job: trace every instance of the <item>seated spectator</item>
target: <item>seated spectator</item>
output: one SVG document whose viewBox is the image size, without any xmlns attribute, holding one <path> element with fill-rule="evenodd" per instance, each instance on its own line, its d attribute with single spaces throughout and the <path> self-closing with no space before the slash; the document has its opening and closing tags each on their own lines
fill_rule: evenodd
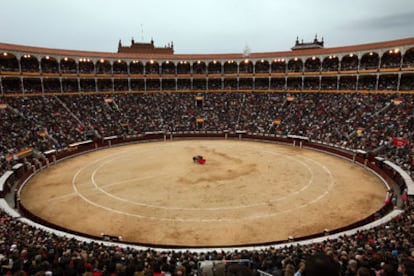
<svg viewBox="0 0 414 276">
<path fill-rule="evenodd" d="M 306 261 L 305 268 L 305 275 L 308 276 L 340 276 L 340 265 L 331 257 L 323 253 L 318 253 L 314 255 L 309 257 Z"/>
</svg>

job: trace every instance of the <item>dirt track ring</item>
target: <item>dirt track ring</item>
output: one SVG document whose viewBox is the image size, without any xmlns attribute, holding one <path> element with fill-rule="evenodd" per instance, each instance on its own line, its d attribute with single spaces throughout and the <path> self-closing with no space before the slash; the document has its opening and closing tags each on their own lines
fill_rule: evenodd
<svg viewBox="0 0 414 276">
<path fill-rule="evenodd" d="M 366 170 L 350 162 L 318 152 L 279 145 L 253 142 L 196 140 L 138 144 L 97 151 L 64 161 L 35 176 L 23 190 L 21 198 L 25 207 L 38 216 L 55 224 L 77 231 L 94 235 L 104 232 L 111 235 L 122 236 L 125 241 L 148 244 L 157 244 L 177 246 L 221 246 L 264 243 L 285 239 L 289 236 L 302 236 L 347 225 L 371 214 L 382 207 L 385 191 L 385 187 L 378 178 Z M 190 160 L 195 154 L 201 154 L 210 160 L 204 165 L 199 167 Z"/>
</svg>

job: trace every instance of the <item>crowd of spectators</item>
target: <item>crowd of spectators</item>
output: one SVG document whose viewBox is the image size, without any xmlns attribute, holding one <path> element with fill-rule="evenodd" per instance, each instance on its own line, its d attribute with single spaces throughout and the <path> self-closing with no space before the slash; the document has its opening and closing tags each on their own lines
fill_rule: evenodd
<svg viewBox="0 0 414 276">
<path fill-rule="evenodd" d="M 258 275 L 259 270 L 274 276 L 313 275 L 328 275 L 409 276 L 414 275 L 414 235 L 412 229 L 414 221 L 414 203 L 410 198 L 404 213 L 385 224 L 368 230 L 361 230 L 352 235 L 344 235 L 318 243 L 306 244 L 293 243 L 279 247 L 270 246 L 256 249 L 186 250 L 154 249 L 84 240 L 58 235 L 52 232 L 31 226 L 18 218 L 12 217 L 0 209 L 0 274 L 5 275 L 138 275 L 146 276 L 159 275 L 174 276 L 201 275 Z M 199 270 L 198 262 L 205 264 L 210 262 L 223 263 L 224 269 L 213 274 L 210 267 L 204 265 L 203 274 Z M 230 266 L 231 262 L 238 262 L 244 266 L 244 270 Z M 298 271 L 303 274 L 294 274 Z M 326 274 L 320 274 L 322 270 Z M 333 271 L 328 273 L 328 269 Z"/>
<path fill-rule="evenodd" d="M 29 147 L 42 151 L 65 148 L 71 143 L 91 138 L 95 139 L 115 135 L 136 135 L 153 131 L 230 131 L 243 130 L 253 134 L 300 135 L 308 137 L 312 140 L 349 148 L 371 151 L 396 163 L 413 176 L 414 172 L 413 154 L 414 130 L 414 95 L 396 95 L 388 93 L 367 94 L 353 93 L 342 94 L 336 93 L 188 93 L 109 94 L 8 98 L 0 98 L 9 107 L 0 109 L 0 132 L 8 134 L 0 136 L 1 171 L 7 169 L 6 156 Z M 387 224 L 374 229 L 361 231 L 356 234 L 309 245 L 292 245 L 281 248 L 270 247 L 258 250 L 231 250 L 198 252 L 174 250 L 163 251 L 81 241 L 73 238 L 63 237 L 32 227 L 0 210 L 0 246 L 1 274 L 27 275 L 152 275 L 162 273 L 166 275 L 191 275 L 198 272 L 197 262 L 202 261 L 248 260 L 248 275 L 252 275 L 259 270 L 275 275 L 292 275 L 302 267 L 311 267 L 310 261 L 320 253 L 334 263 L 342 275 L 356 275 L 357 270 L 368 272 L 360 275 L 414 275 L 414 238 L 413 234 L 414 206 L 411 198 L 404 213 Z M 394 144 L 393 137 L 409 143 Z"/>
<path fill-rule="evenodd" d="M 117 135 L 135 135 L 155 131 L 234 131 L 239 130 L 257 134 L 298 135 L 306 136 L 313 140 L 349 148 L 373 151 L 377 154 L 397 163 L 413 176 L 414 170 L 413 157 L 414 125 L 414 95 L 374 94 L 346 93 L 236 93 L 221 92 L 211 93 L 153 93 L 138 94 L 111 94 L 4 98 L 0 100 L 8 104 L 8 108 L 0 110 L 1 132 L 9 134 L 0 136 L 0 156 L 19 151 L 27 147 L 35 148 L 41 151 L 65 148 L 69 144 L 90 138 L 91 133 L 98 137 Z M 400 146 L 393 143 L 394 137 L 409 142 Z"/>
</svg>

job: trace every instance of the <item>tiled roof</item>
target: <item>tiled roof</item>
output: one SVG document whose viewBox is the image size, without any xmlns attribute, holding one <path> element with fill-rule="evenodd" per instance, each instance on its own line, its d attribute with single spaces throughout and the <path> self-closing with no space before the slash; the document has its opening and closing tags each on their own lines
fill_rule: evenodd
<svg viewBox="0 0 414 276">
<path fill-rule="evenodd" d="M 118 53 L 73 50 L 46 48 L 30 46 L 18 45 L 14 44 L 0 43 L 0 52 L 18 52 L 31 54 L 48 55 L 52 55 L 72 57 L 103 58 L 122 59 L 155 59 L 178 60 L 202 60 L 241 59 L 245 58 L 243 53 L 215 54 L 140 54 Z M 347 53 L 400 47 L 408 45 L 414 47 L 414 37 L 409 38 L 380 42 L 355 45 L 329 48 L 298 50 L 292 51 L 270 52 L 251 53 L 248 58 L 269 58 L 288 57 L 299 56 L 322 55 L 336 55 L 342 53 Z"/>
</svg>

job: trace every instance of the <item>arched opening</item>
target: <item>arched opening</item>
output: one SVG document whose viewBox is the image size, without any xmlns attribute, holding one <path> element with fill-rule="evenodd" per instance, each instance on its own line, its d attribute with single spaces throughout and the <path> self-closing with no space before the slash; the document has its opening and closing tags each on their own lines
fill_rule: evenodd
<svg viewBox="0 0 414 276">
<path fill-rule="evenodd" d="M 268 61 L 263 59 L 261 60 L 256 62 L 255 67 L 255 72 L 256 74 L 269 73 L 270 71 L 270 65 Z"/>
<path fill-rule="evenodd" d="M 309 58 L 305 61 L 304 69 L 305 67 L 305 72 L 320 72 L 321 68 L 321 62 L 319 58 L 314 56 Z"/>
<path fill-rule="evenodd" d="M 201 61 L 196 61 L 198 62 L 193 63 L 193 74 L 206 74 L 207 72 L 207 68 L 205 63 Z"/>
<path fill-rule="evenodd" d="M 351 53 L 343 57 L 341 61 L 341 71 L 350 71 L 357 70 L 358 68 L 358 57 L 355 55 Z"/>
<path fill-rule="evenodd" d="M 93 62 L 88 58 L 81 58 L 79 61 L 79 73 L 82 74 L 93 74 L 95 71 L 95 66 Z"/>
<path fill-rule="evenodd" d="M 392 49 L 384 53 L 381 59 L 381 68 L 399 68 L 401 64 L 401 53 L 399 49 Z"/>
<path fill-rule="evenodd" d="M 155 61 L 153 60 L 151 60 L 147 62 L 145 66 L 145 74 L 160 74 L 160 68 L 159 64 Z M 159 90 L 159 85 L 158 88 Z"/>
<path fill-rule="evenodd" d="M 322 67 L 321 70 L 324 71 L 338 71 L 339 67 L 339 60 L 337 56 L 327 56 L 329 57 L 325 57 L 322 63 Z"/>
<path fill-rule="evenodd" d="M 55 58 L 48 56 L 46 56 L 42 58 L 40 62 L 41 66 L 41 72 L 44 73 L 59 73 L 59 66 L 57 61 Z"/>
<path fill-rule="evenodd" d="M 180 61 L 177 65 L 177 74 L 190 74 L 190 69 L 191 67 L 189 62 L 185 61 Z"/>
<path fill-rule="evenodd" d="M 142 62 L 134 60 L 135 61 L 131 61 L 129 66 L 130 74 L 144 74 L 144 66 Z"/>
<path fill-rule="evenodd" d="M 174 63 L 169 61 L 166 61 L 162 63 L 161 68 L 161 73 L 164 74 L 174 74 L 174 76 L 176 72 L 175 71 L 175 67 Z"/>
<path fill-rule="evenodd" d="M 239 67 L 239 73 L 250 73 L 248 74 L 253 73 L 253 64 L 250 60 L 246 59 L 244 61 L 240 62 Z"/>
<path fill-rule="evenodd" d="M 302 60 L 298 58 L 294 58 L 294 59 L 289 60 L 288 65 L 288 72 L 303 72 L 303 64 Z"/>
<path fill-rule="evenodd" d="M 24 72 L 39 72 L 39 63 L 36 57 L 33 56 L 29 54 L 26 54 L 22 56 L 20 60 L 21 66 L 21 71 Z"/>
<path fill-rule="evenodd" d="M 221 74 L 222 70 L 221 63 L 217 61 L 213 60 L 215 61 L 211 61 L 208 65 L 208 74 Z"/>
<path fill-rule="evenodd" d="M 77 65 L 75 60 L 71 58 L 65 57 L 60 60 L 60 72 L 64 74 L 76 74 L 77 72 Z"/>
<path fill-rule="evenodd" d="M 4 52 L 0 55 L 0 71 L 7 72 L 18 72 L 19 70 L 18 60 L 17 60 L 16 56 L 10 53 Z"/>
<path fill-rule="evenodd" d="M 118 60 L 113 63 L 113 74 L 128 74 L 128 68 L 127 63 L 123 60 Z"/>
<path fill-rule="evenodd" d="M 236 62 L 232 60 L 228 60 L 230 61 L 226 61 L 223 66 L 224 74 L 236 74 L 238 69 L 238 66 Z"/>
<path fill-rule="evenodd" d="M 286 71 L 286 64 L 284 59 L 275 59 L 271 64 L 271 73 L 285 73 Z"/>
<path fill-rule="evenodd" d="M 108 60 L 102 59 L 101 59 L 96 62 L 96 74 L 111 74 L 112 72 L 112 68 L 111 64 Z"/>
<path fill-rule="evenodd" d="M 406 68 L 409 67 L 414 67 L 414 48 L 411 48 L 407 50 L 403 56 L 403 60 L 402 67 Z"/>
<path fill-rule="evenodd" d="M 360 70 L 367 70 L 378 69 L 379 63 L 379 56 L 377 53 L 373 52 L 370 52 L 365 54 L 361 57 L 360 66 Z"/>
</svg>

